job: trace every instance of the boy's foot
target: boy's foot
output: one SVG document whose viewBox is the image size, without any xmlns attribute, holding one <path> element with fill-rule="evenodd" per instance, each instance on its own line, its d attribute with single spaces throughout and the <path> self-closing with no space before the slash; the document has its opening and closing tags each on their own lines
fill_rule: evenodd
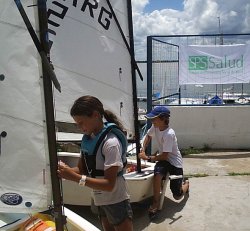
<svg viewBox="0 0 250 231">
<path fill-rule="evenodd" d="M 156 218 L 159 212 L 158 208 L 152 207 L 150 206 L 149 210 L 148 208 L 148 213 L 150 220 L 152 220 Z"/>
<path fill-rule="evenodd" d="M 189 192 L 189 179 L 186 177 L 184 177 L 183 180 L 183 185 L 186 185 L 187 183 L 187 189 L 185 193 L 186 194 L 190 193 Z"/>
</svg>

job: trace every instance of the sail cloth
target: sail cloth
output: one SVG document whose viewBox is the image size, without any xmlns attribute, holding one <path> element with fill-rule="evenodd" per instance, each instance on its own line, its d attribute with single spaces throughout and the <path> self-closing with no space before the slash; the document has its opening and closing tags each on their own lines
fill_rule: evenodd
<svg viewBox="0 0 250 231">
<path fill-rule="evenodd" d="M 242 83 L 250 83 L 250 45 L 242 44 L 238 44 L 236 45 L 204 45 L 180 46 L 180 56 L 179 65 L 180 69 L 179 76 L 179 85 L 188 84 L 219 84 Z"/>
<path fill-rule="evenodd" d="M 0 1 L 0 49 L 1 53 L 0 58 L 0 75 L 2 75 L 0 83 L 0 133 L 6 136 L 1 136 L 0 157 L 0 212 L 28 213 L 46 210 L 51 203 L 51 189 L 48 152 L 46 129 L 44 106 L 43 97 L 43 87 L 40 57 L 22 19 L 14 1 Z M 37 7 L 26 7 L 34 4 L 33 0 L 23 1 L 24 8 L 34 28 L 38 29 Z"/>
<path fill-rule="evenodd" d="M 57 77 L 62 87 L 62 93 L 55 92 L 56 121 L 73 122 L 70 116 L 70 109 L 76 99 L 81 96 L 86 94 L 98 97 L 104 105 L 104 109 L 108 109 L 115 113 L 121 120 L 124 126 L 127 130 L 130 138 L 134 136 L 134 115 L 133 110 L 132 79 L 131 58 L 106 0 L 96 1 L 91 0 L 79 1 L 47 0 L 48 13 L 49 35 L 51 46 L 51 60 L 54 66 Z M 129 35 L 127 0 L 112 0 L 110 2 L 129 45 L 130 44 Z"/>
</svg>

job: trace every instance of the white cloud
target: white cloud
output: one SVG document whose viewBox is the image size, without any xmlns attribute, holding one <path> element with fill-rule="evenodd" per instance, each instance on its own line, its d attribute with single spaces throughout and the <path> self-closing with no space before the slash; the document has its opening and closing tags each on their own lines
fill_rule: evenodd
<svg viewBox="0 0 250 231">
<path fill-rule="evenodd" d="M 149 5 L 149 0 L 132 0 L 133 8 L 133 12 L 138 12 L 142 13 L 143 11 L 143 10 L 148 3 Z"/>
<path fill-rule="evenodd" d="M 150 2 L 147 0 L 132 0 L 133 8 L 134 36 L 136 55 L 137 60 L 146 59 L 146 37 L 150 35 L 169 35 L 192 34 L 208 34 L 219 33 L 218 22 L 218 17 L 220 17 L 221 29 L 223 33 L 246 33 L 250 31 L 250 4 L 249 0 L 184 0 L 184 10 L 180 11 L 171 9 L 156 10 L 150 13 L 143 12 L 145 6 Z"/>
</svg>

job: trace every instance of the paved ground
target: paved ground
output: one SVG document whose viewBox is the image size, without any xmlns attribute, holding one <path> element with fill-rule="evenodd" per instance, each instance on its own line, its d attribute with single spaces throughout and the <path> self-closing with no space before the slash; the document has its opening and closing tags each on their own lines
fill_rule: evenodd
<svg viewBox="0 0 250 231">
<path fill-rule="evenodd" d="M 228 151 L 226 152 L 211 152 L 200 154 L 194 154 L 184 157 L 184 170 L 185 174 L 197 174 L 195 173 L 203 174 L 201 173 L 207 174 L 210 176 L 215 175 L 222 176 L 227 175 L 230 173 L 250 173 L 250 151 Z"/>
<path fill-rule="evenodd" d="M 137 231 L 202 231 L 250 231 L 250 152 L 234 151 L 229 152 L 211 152 L 202 154 L 190 155 L 184 158 L 184 174 L 194 176 L 190 178 L 190 191 L 189 196 L 185 196 L 181 201 L 175 201 L 172 196 L 168 185 L 164 202 L 163 209 L 157 218 L 152 223 L 148 218 L 146 211 L 150 201 L 146 201 L 143 203 L 133 205 L 134 217 L 134 230 Z M 83 216 L 91 222 L 100 227 L 98 221 L 91 213 L 88 207 L 82 208 L 74 208 Z M 204 175 L 207 177 L 196 177 Z M 233 172 L 235 176 L 231 176 Z"/>
</svg>

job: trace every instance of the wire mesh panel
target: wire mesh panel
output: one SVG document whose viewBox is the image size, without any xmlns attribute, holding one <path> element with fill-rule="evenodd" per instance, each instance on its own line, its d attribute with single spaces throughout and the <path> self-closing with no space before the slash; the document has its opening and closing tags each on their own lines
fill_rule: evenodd
<svg viewBox="0 0 250 231">
<path fill-rule="evenodd" d="M 170 95 L 172 95 L 178 92 L 179 85 L 178 82 L 178 57 L 179 47 L 173 44 L 161 41 L 157 39 L 153 39 L 152 48 L 152 76 L 155 78 L 152 78 L 152 85 L 153 97 L 155 100 L 160 99 L 160 103 L 164 103 L 165 99 L 170 99 Z M 167 98 L 162 98 L 167 96 Z"/>
<path fill-rule="evenodd" d="M 149 36 L 147 39 L 147 99 L 152 98 L 154 104 L 205 104 L 209 103 L 218 104 L 242 104 L 249 103 L 250 97 L 250 86 L 249 81 L 238 81 L 227 83 L 221 83 L 219 79 L 215 79 L 214 82 L 204 83 L 199 82 L 191 84 L 180 84 L 180 69 L 183 64 L 180 59 L 181 46 L 209 46 L 217 48 L 228 47 L 236 45 L 250 45 L 250 34 L 214 34 L 212 35 L 193 35 Z M 216 101 L 211 101 L 215 96 L 220 98 L 222 100 Z M 151 110 L 152 105 L 149 101 L 148 110 Z M 245 66 L 249 66 L 250 63 L 244 63 Z M 236 63 L 231 62 L 231 65 Z"/>
</svg>

